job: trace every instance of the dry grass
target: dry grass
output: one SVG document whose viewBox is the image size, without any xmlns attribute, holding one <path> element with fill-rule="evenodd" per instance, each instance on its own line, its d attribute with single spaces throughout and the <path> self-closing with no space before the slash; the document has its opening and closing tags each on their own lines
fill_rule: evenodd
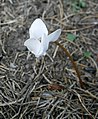
<svg viewBox="0 0 98 119">
<path fill-rule="evenodd" d="M 0 67 L 0 119 L 97 119 L 98 117 L 98 28 L 97 30 L 98 22 L 98 0 L 90 0 L 86 1 L 86 7 L 79 10 L 77 12 L 73 11 L 72 7 L 73 1 L 71 0 L 35 0 L 1 0 L 0 5 Z M 58 28 L 62 28 L 62 33 L 59 40 L 62 45 L 68 50 L 77 64 L 79 70 L 81 74 L 81 78 L 84 83 L 84 88 L 82 89 L 79 84 L 77 75 L 69 59 L 63 51 L 54 44 L 50 44 L 48 52 L 48 55 L 37 61 L 32 54 L 27 61 L 27 55 L 28 51 L 23 44 L 25 40 L 29 37 L 28 30 L 32 22 L 38 17 L 42 18 L 45 22 L 50 32 Z M 72 42 L 66 39 L 66 36 L 69 31 L 77 36 L 77 38 L 74 42 Z M 93 54 L 90 57 L 86 58 L 82 55 L 85 51 L 89 51 Z"/>
</svg>

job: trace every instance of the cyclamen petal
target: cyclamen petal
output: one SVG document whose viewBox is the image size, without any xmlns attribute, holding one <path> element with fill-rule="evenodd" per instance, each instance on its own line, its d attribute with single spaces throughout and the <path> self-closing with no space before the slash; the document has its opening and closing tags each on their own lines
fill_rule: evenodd
<svg viewBox="0 0 98 119">
<path fill-rule="evenodd" d="M 43 34 L 41 44 L 42 49 L 43 47 L 43 53 L 46 54 L 45 52 L 46 52 L 49 46 L 49 42 L 47 38 L 46 34 Z"/>
<path fill-rule="evenodd" d="M 39 57 L 45 55 L 47 50 L 49 46 L 49 42 L 53 42 L 57 40 L 61 33 L 61 29 L 59 29 L 55 31 L 49 35 L 48 36 L 48 31 L 46 26 L 42 20 L 38 18 L 38 19 L 35 20 L 32 24 L 29 30 L 30 38 L 31 39 L 26 40 L 24 43 L 24 44 L 28 49 L 28 50 L 34 54 L 36 56 L 34 57 Z"/>
<path fill-rule="evenodd" d="M 42 20 L 38 18 L 38 19 L 35 20 L 31 25 L 31 26 L 29 30 L 30 38 L 32 38 L 32 37 L 37 39 L 41 38 L 43 34 L 44 34 L 48 35 L 48 31 L 46 26 Z"/>
<path fill-rule="evenodd" d="M 35 56 L 38 56 L 38 52 L 39 54 L 41 44 L 39 40 L 36 40 L 32 38 L 27 40 L 24 42 L 24 44 L 28 49 L 31 53 L 32 52 Z"/>
<path fill-rule="evenodd" d="M 49 34 L 47 39 L 50 43 L 52 40 L 52 42 L 56 41 L 59 37 L 61 33 L 61 29 L 59 29 L 53 32 L 54 33 Z"/>
</svg>

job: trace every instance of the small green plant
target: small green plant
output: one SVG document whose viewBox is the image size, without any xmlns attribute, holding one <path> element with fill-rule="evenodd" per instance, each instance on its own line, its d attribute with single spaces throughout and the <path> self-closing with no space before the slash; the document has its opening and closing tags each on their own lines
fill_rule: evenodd
<svg viewBox="0 0 98 119">
<path fill-rule="evenodd" d="M 91 56 L 91 52 L 87 51 L 86 50 L 83 54 L 83 55 L 85 58 L 89 58 Z"/>
<path fill-rule="evenodd" d="M 79 0 L 79 5 L 81 8 L 85 8 L 87 6 L 85 1 L 83 0 Z"/>
<path fill-rule="evenodd" d="M 76 39 L 76 35 L 72 34 L 73 33 L 68 33 L 67 36 L 67 40 L 72 41 L 74 41 Z"/>
<path fill-rule="evenodd" d="M 85 1 L 83 0 L 73 0 L 72 3 L 72 7 L 73 11 L 77 12 L 79 10 L 86 7 L 87 5 Z"/>
</svg>

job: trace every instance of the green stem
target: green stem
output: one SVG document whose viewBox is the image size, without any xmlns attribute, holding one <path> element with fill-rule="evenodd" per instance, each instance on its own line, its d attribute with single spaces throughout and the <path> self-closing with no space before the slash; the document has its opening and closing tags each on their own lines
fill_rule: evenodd
<svg viewBox="0 0 98 119">
<path fill-rule="evenodd" d="M 66 54 L 69 58 L 77 74 L 81 88 L 83 88 L 83 84 L 82 80 L 80 76 L 80 73 L 77 67 L 77 66 L 69 52 L 68 53 L 67 49 L 62 46 L 59 42 L 55 41 L 54 43 L 60 47 Z"/>
</svg>

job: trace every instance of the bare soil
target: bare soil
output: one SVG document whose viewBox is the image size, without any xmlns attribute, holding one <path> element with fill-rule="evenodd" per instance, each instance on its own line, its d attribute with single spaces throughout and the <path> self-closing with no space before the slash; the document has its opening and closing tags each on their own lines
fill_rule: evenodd
<svg viewBox="0 0 98 119">
<path fill-rule="evenodd" d="M 98 1 L 96 0 L 48 0 L 1 0 L 0 3 L 0 119 L 98 119 Z M 50 44 L 48 51 L 47 50 L 48 55 L 37 60 L 33 54 L 27 59 L 28 51 L 24 45 L 24 41 L 29 38 L 29 28 L 32 23 L 36 18 L 40 18 L 44 21 L 48 28 L 50 33 L 58 28 L 62 28 L 62 34 L 58 40 L 70 53 L 78 67 L 83 83 L 83 88 L 81 88 L 79 82 L 78 77 L 75 70 L 72 65 L 71 62 L 63 50 L 57 46 L 53 43 Z M 73 41 L 68 40 L 67 37 L 68 33 L 73 33 L 77 38 Z M 89 52 L 92 54 L 89 56 L 84 56 L 84 52 Z M 79 2 L 84 1 L 81 3 Z"/>
</svg>

